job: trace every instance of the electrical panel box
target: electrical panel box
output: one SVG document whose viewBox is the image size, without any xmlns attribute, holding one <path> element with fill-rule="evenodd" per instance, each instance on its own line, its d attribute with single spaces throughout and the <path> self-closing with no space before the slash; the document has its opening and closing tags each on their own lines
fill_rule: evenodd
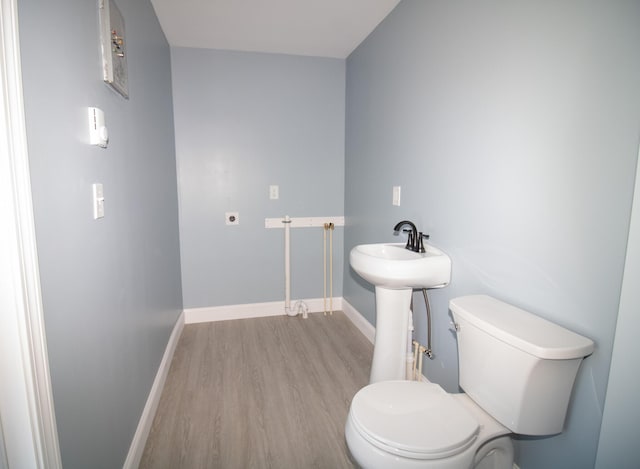
<svg viewBox="0 0 640 469">
<path fill-rule="evenodd" d="M 128 99 L 128 80 L 124 18 L 113 0 L 99 0 L 100 33 L 101 41 L 103 73 L 103 80 L 110 85 L 119 93 L 124 97 Z"/>
</svg>

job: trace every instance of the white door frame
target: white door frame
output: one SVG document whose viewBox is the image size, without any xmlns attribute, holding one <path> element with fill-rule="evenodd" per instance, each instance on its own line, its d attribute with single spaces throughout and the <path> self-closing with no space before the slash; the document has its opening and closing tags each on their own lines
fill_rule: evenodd
<svg viewBox="0 0 640 469">
<path fill-rule="evenodd" d="M 18 28 L 17 0 L 0 0 L 0 247 L 0 437 L 3 448 L 0 452 L 0 467 L 62 469 L 48 363 L 33 214 L 24 112 Z"/>
</svg>

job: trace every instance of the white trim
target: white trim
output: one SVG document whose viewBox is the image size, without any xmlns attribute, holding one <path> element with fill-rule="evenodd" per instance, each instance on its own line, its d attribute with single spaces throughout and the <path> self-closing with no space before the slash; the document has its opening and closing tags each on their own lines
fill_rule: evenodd
<svg viewBox="0 0 640 469">
<path fill-rule="evenodd" d="M 362 333 L 371 343 L 374 343 L 375 337 L 375 327 L 358 311 L 346 300 L 344 298 L 342 301 L 342 310 L 344 313 L 351 321 Z"/>
<path fill-rule="evenodd" d="M 176 347 L 182 332 L 185 322 L 185 314 L 183 311 L 178 318 L 175 324 L 169 339 L 161 362 L 149 394 L 135 433 L 126 459 L 122 469 L 134 469 L 138 467 L 142 458 L 147 439 L 150 432 L 154 417 L 157 410 L 162 392 Z"/>
<path fill-rule="evenodd" d="M 336 226 L 344 226 L 345 221 L 344 216 L 333 216 L 331 217 L 298 217 L 289 219 L 291 228 L 322 227 L 328 223 L 332 223 Z M 271 229 L 276 228 L 284 228 L 284 218 L 265 218 L 265 228 Z"/>
<path fill-rule="evenodd" d="M 188 324 L 250 318 L 284 315 L 284 300 L 277 302 L 271 302 L 220 306 L 196 308 L 185 309 L 185 323 Z"/>
<path fill-rule="evenodd" d="M 285 315 L 284 306 L 284 300 L 271 302 L 231 305 L 185 309 L 184 314 L 185 324 L 231 320 Z M 334 297 L 333 302 L 333 311 L 343 311 L 347 317 L 371 343 L 374 343 L 375 335 L 375 327 L 343 297 Z M 324 311 L 324 298 L 319 298 L 302 300 L 307 304 L 311 313 Z M 292 300 L 293 305 L 297 300 Z"/>
<path fill-rule="evenodd" d="M 0 361 L 0 381 L 3 387 L 0 405 L 7 460 L 10 467 L 62 468 L 48 363 L 33 214 L 24 109 L 18 27 L 17 0 L 0 0 L 0 153 L 0 227 L 0 257 L 4 265 L 0 271 L 0 310 L 3 316 L 0 337 L 4 353 L 9 353 L 12 360 Z"/>
<path fill-rule="evenodd" d="M 285 301 L 270 302 L 220 306 L 185 309 L 185 324 L 231 320 L 285 315 Z M 308 312 L 312 313 L 324 311 L 324 298 L 315 298 L 313 299 L 302 299 L 308 307 Z M 341 310 L 343 303 L 342 297 L 333 297 L 333 310 L 337 311 Z M 299 300 L 291 300 L 293 306 Z M 327 308 L 329 308 L 329 299 L 327 299 Z"/>
</svg>

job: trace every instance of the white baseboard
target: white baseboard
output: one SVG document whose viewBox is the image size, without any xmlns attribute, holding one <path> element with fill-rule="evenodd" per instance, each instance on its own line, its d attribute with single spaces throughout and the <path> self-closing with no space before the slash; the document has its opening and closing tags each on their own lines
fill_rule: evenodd
<svg viewBox="0 0 640 469">
<path fill-rule="evenodd" d="M 185 320 L 185 324 L 252 318 L 285 315 L 285 301 L 276 301 L 272 302 L 257 303 L 184 309 Z M 319 312 L 323 312 L 325 301 L 322 297 L 313 299 L 302 299 L 308 308 L 310 313 Z M 332 302 L 333 310 L 337 311 L 342 310 L 343 302 L 342 297 L 335 297 Z M 330 300 L 327 298 L 326 303 L 327 311 L 330 307 Z M 291 308 L 293 308 L 298 300 L 291 300 Z"/>
<path fill-rule="evenodd" d="M 169 339 L 161 362 L 148 397 L 131 444 L 128 454 L 122 469 L 135 469 L 139 466 L 158 405 L 174 353 L 179 339 L 185 323 L 185 314 L 183 311 L 178 318 L 175 324 Z"/>
<path fill-rule="evenodd" d="M 375 335 L 375 327 L 358 311 L 346 300 L 342 298 L 342 310 L 345 314 L 351 321 L 362 333 L 371 343 L 374 343 Z"/>
<path fill-rule="evenodd" d="M 185 324 L 252 318 L 285 315 L 284 306 L 284 301 L 244 304 L 184 309 L 184 320 Z M 342 297 L 334 297 L 332 306 L 335 311 L 341 310 L 371 343 L 374 343 L 375 335 L 375 327 L 358 311 Z M 307 304 L 310 313 L 325 312 L 325 300 L 320 298 L 302 300 Z M 331 306 L 327 298 L 326 305 L 327 311 Z M 291 300 L 291 307 L 295 306 L 296 300 Z"/>
</svg>

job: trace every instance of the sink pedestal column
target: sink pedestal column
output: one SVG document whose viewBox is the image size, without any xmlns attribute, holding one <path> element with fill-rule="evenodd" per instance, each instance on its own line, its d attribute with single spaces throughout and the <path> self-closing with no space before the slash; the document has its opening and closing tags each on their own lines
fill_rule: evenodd
<svg viewBox="0 0 640 469">
<path fill-rule="evenodd" d="M 410 306 L 412 293 L 412 289 L 391 289 L 375 286 L 376 304 L 376 328 L 373 357 L 370 378 L 370 383 L 389 380 L 404 380 L 406 371 L 407 345 Z"/>
</svg>

